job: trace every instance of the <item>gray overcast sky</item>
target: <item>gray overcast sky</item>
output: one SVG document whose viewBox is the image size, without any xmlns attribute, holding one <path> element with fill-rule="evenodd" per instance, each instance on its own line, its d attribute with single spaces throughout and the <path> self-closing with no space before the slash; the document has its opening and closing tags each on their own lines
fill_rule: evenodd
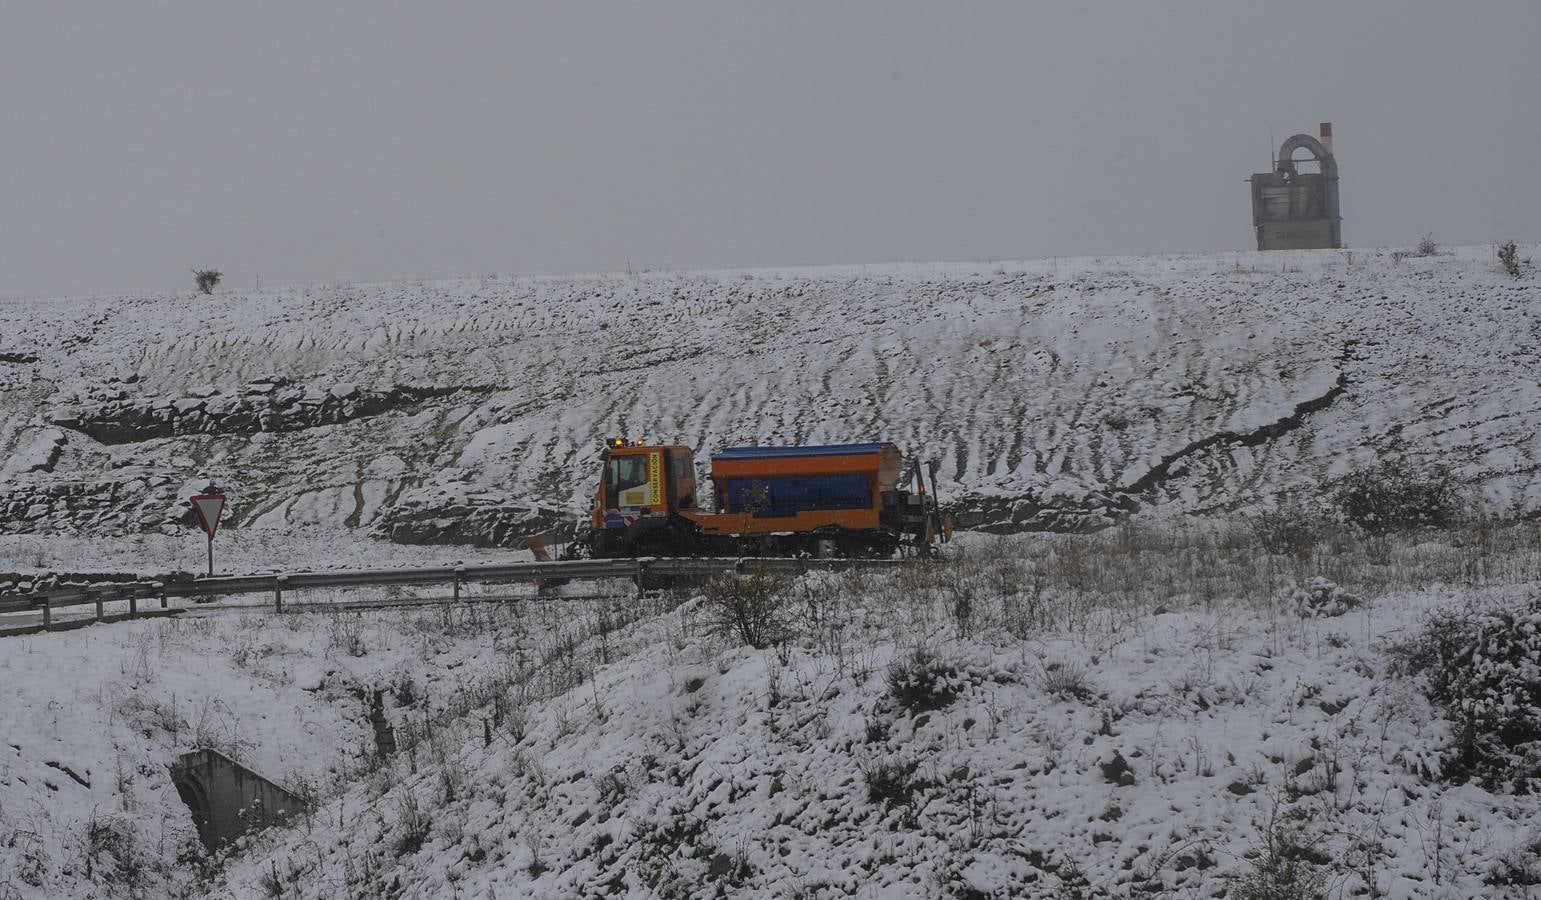
<svg viewBox="0 0 1541 900">
<path fill-rule="evenodd" d="M 191 288 L 190 266 L 221 267 L 230 285 L 369 280 L 487 274 L 711 267 L 1246 249 L 1252 245 L 1246 175 L 1268 168 L 1270 141 L 1334 121 L 1346 241 L 1352 246 L 1407 245 L 1429 230 L 1443 243 L 1541 240 L 1541 197 L 1533 172 L 1541 152 L 1541 4 L 1533 0 L 1429 0 L 983 3 L 901 2 L 696 3 L 76 2 L 2 0 L 0 17 L 0 297 Z"/>
</svg>

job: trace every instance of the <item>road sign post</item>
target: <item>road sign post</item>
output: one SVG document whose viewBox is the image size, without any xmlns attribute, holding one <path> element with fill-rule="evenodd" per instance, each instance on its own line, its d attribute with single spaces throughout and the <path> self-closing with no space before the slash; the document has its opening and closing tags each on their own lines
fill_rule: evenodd
<svg viewBox="0 0 1541 900">
<path fill-rule="evenodd" d="M 200 526 L 207 536 L 208 546 L 208 575 L 212 577 L 214 573 L 212 545 L 226 501 L 225 495 L 211 493 L 192 496 L 190 501 Z"/>
</svg>

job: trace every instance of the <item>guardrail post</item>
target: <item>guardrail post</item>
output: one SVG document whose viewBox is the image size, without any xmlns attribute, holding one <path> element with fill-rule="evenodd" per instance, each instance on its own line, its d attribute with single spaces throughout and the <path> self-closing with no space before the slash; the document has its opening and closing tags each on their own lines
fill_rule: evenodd
<svg viewBox="0 0 1541 900">
<path fill-rule="evenodd" d="M 453 600 L 457 602 L 461 601 L 461 595 L 462 577 L 465 571 L 464 565 L 456 567 L 454 571 L 453 590 Z"/>
<path fill-rule="evenodd" d="M 643 597 L 645 593 L 644 584 L 645 586 L 645 565 L 640 559 L 636 561 L 636 572 L 635 577 L 636 593 L 639 598 Z"/>
<path fill-rule="evenodd" d="M 104 616 L 104 605 L 101 593 L 102 592 L 88 589 L 86 592 L 88 597 L 94 598 L 95 604 L 95 616 L 97 621 L 101 621 Z"/>
<path fill-rule="evenodd" d="M 274 594 L 275 604 L 275 613 L 283 613 L 283 587 L 286 580 L 286 575 L 278 575 L 275 580 Z"/>
<path fill-rule="evenodd" d="M 43 626 L 45 630 L 51 630 L 52 620 L 52 599 L 50 595 L 45 594 L 43 600 Z"/>
<path fill-rule="evenodd" d="M 133 619 L 137 617 L 138 607 L 138 602 L 137 592 L 130 589 L 128 594 L 129 610 L 129 618 Z"/>
</svg>

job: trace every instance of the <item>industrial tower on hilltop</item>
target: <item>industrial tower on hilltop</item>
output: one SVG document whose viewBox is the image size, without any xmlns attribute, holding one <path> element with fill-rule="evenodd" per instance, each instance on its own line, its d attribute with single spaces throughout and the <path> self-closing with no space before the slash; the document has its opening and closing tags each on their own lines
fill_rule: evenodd
<svg viewBox="0 0 1541 900">
<path fill-rule="evenodd" d="M 1335 249 L 1343 247 L 1339 203 L 1338 168 L 1332 151 L 1332 123 L 1321 123 L 1319 140 L 1306 134 L 1294 134 L 1281 145 L 1272 171 L 1250 176 L 1254 228 L 1258 250 L 1295 249 Z M 1310 152 L 1312 159 L 1295 159 L 1301 149 Z"/>
</svg>

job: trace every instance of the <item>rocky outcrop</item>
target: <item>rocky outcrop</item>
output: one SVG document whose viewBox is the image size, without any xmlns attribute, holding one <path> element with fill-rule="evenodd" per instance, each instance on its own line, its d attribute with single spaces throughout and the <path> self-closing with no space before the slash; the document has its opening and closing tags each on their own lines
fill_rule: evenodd
<svg viewBox="0 0 1541 900">
<path fill-rule="evenodd" d="M 1349 378 L 1341 371 L 1332 386 L 1322 394 L 1298 403 L 1290 414 L 1248 431 L 1223 431 L 1205 436 L 1166 456 L 1135 480 L 1118 488 L 1070 493 L 1053 497 L 993 497 L 965 496 L 955 504 L 954 511 L 960 528 L 999 534 L 1035 531 L 1089 533 L 1109 526 L 1142 507 L 1136 497 L 1156 491 L 1169 480 L 1184 475 L 1186 461 L 1206 451 L 1263 445 L 1303 426 L 1310 416 L 1327 409 L 1348 390 Z"/>
<path fill-rule="evenodd" d="M 184 480 L 166 475 L 70 482 L 54 481 L 13 486 L 0 491 L 0 534 L 52 532 L 128 533 L 182 525 L 191 514 L 179 504 Z"/>
<path fill-rule="evenodd" d="M 68 441 L 64 432 L 55 428 L 42 429 L 23 439 L 7 459 L 0 460 L 0 480 L 19 475 L 53 472 L 61 457 Z"/>
<path fill-rule="evenodd" d="M 1043 497 L 997 497 L 965 496 L 951 506 L 959 528 L 997 534 L 1007 534 L 1039 531 L 1069 533 L 1091 533 L 1115 524 L 1121 518 L 1136 511 L 1140 506 L 1131 498 L 1117 493 L 1101 491 L 1086 491 L 1073 496 Z"/>
<path fill-rule="evenodd" d="M 283 376 L 270 376 L 251 381 L 233 393 L 204 389 L 180 398 L 133 398 L 126 388 L 111 384 L 90 393 L 75 405 L 55 410 L 49 418 L 54 424 L 86 434 L 104 444 L 122 444 L 189 435 L 238 435 L 265 432 L 291 432 L 411 409 L 427 400 L 463 393 L 487 393 L 495 388 L 487 387 L 397 385 L 387 389 L 367 389 L 345 383 L 321 387 L 296 385 Z"/>
<path fill-rule="evenodd" d="M 371 529 L 374 535 L 397 543 L 436 545 L 460 544 L 481 547 L 517 547 L 525 536 L 549 534 L 558 540 L 569 540 L 573 534 L 576 523 L 572 516 L 558 510 L 519 503 L 505 496 L 482 495 L 450 497 L 440 493 L 406 498 L 383 513 Z"/>
<path fill-rule="evenodd" d="M 5 351 L 0 351 L 0 363 L 7 364 L 28 364 L 37 362 L 39 358 L 34 354 L 21 352 Z"/>
<path fill-rule="evenodd" d="M 1127 494 L 1139 494 L 1151 491 L 1182 470 L 1183 461 L 1203 451 L 1219 446 L 1255 447 L 1276 439 L 1302 426 L 1310 415 L 1328 409 L 1336 399 L 1347 391 L 1349 380 L 1346 372 L 1340 371 L 1333 386 L 1321 395 L 1298 403 L 1292 413 L 1277 420 L 1246 432 L 1224 431 L 1209 435 L 1167 455 L 1144 475 L 1119 490 Z"/>
</svg>

